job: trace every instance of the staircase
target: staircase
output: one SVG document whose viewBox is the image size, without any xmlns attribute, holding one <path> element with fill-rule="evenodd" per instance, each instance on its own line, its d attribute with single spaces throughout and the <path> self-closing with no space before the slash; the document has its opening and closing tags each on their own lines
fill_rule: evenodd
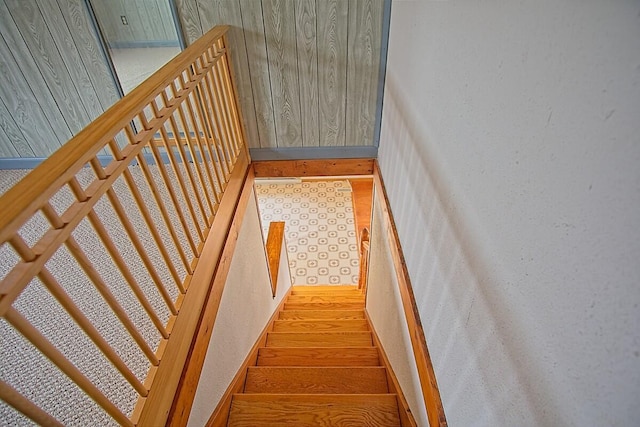
<svg viewBox="0 0 640 427">
<path fill-rule="evenodd" d="M 269 328 L 264 347 L 259 348 L 255 366 L 248 366 L 243 391 L 233 395 L 227 426 L 394 426 L 415 425 L 393 376 L 379 347 L 365 314 L 365 297 L 356 286 L 294 286 L 277 317 Z"/>
</svg>

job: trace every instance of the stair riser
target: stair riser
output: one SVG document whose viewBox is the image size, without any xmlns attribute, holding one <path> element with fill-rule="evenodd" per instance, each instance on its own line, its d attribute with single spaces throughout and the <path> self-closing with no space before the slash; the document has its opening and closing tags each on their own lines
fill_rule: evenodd
<svg viewBox="0 0 640 427">
<path fill-rule="evenodd" d="M 272 348 L 266 347 L 259 350 L 257 362 L 257 366 L 380 366 L 380 362 L 377 349 L 365 347 L 357 348 L 350 347 L 346 348 Z"/>
<path fill-rule="evenodd" d="M 369 347 L 373 346 L 371 334 L 367 332 L 347 332 L 343 333 L 268 333 L 266 347 L 361 347 Z"/>
<path fill-rule="evenodd" d="M 298 310 L 288 311 L 284 310 L 279 313 L 279 320 L 350 320 L 365 319 L 364 311 L 360 310 L 322 310 L 318 311 L 310 310 Z"/>
<path fill-rule="evenodd" d="M 312 367 L 251 367 L 248 371 L 244 393 L 287 393 L 310 394 L 374 394 L 389 393 L 386 369 L 382 367 L 335 367 L 331 368 L 325 367 L 320 368 Z"/>
<path fill-rule="evenodd" d="M 286 320 L 279 320 L 274 322 L 273 328 L 273 332 L 348 332 L 369 331 L 367 320 L 315 320 L 311 321 L 303 320 L 296 320 L 292 321 Z"/>
</svg>

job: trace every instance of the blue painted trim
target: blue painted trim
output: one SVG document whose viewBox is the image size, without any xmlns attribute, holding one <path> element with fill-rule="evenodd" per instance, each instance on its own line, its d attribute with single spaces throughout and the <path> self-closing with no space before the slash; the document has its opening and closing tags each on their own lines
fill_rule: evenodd
<svg viewBox="0 0 640 427">
<path fill-rule="evenodd" d="M 0 158 L 0 170 L 32 169 L 34 169 L 40 165 L 47 158 L 43 157 L 31 157 L 27 158 Z M 98 155 L 97 157 L 101 164 L 104 166 L 108 165 L 113 159 L 111 155 Z M 144 153 L 143 156 L 149 165 L 155 165 L 156 163 L 152 154 L 150 153 Z M 163 164 L 169 164 L 169 158 L 165 151 L 160 154 Z M 190 153 L 186 153 L 188 162 L 191 161 Z M 137 161 L 133 161 L 130 165 L 138 165 Z M 181 163 L 180 157 L 176 156 L 176 160 Z"/>
<path fill-rule="evenodd" d="M 177 6 L 174 0 L 168 0 L 176 32 L 181 50 L 185 50 L 187 46 L 186 41 L 180 21 Z"/>
<path fill-rule="evenodd" d="M 111 49 L 138 48 L 145 48 L 168 47 L 180 47 L 180 40 L 137 40 L 135 41 L 109 41 L 107 46 Z"/>
<path fill-rule="evenodd" d="M 256 161 L 275 160 L 291 160 L 314 159 L 328 159 L 351 158 L 377 158 L 377 147 L 369 146 L 350 146 L 346 147 L 317 147 L 295 148 L 270 148 L 250 149 L 250 153 L 251 159 Z"/>
<path fill-rule="evenodd" d="M 385 0 L 384 5 L 382 24 L 382 35 L 380 57 L 379 75 L 378 86 L 378 91 L 376 105 L 376 113 L 374 129 L 374 146 L 378 148 L 380 143 L 381 125 L 385 82 L 389 39 L 392 0 Z"/>
</svg>

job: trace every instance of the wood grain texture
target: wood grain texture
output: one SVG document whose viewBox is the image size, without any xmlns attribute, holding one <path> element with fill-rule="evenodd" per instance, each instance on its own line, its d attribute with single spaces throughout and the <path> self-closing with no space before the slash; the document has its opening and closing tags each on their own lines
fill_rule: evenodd
<svg viewBox="0 0 640 427">
<path fill-rule="evenodd" d="M 256 177 L 292 177 L 346 175 L 369 175 L 373 173 L 373 159 L 335 159 L 333 160 L 289 160 L 253 162 L 252 165 L 255 171 Z"/>
<path fill-rule="evenodd" d="M 348 332 L 369 331 L 368 323 L 362 319 L 330 320 L 326 319 L 324 320 L 276 320 L 273 325 L 273 332 Z"/>
<path fill-rule="evenodd" d="M 239 394 L 234 397 L 231 409 L 229 426 L 233 427 L 261 425 L 266 426 L 281 426 L 314 427 L 320 425 L 343 426 L 400 426 L 397 404 L 395 395 L 386 394 L 382 395 L 280 395 L 258 394 Z"/>
<path fill-rule="evenodd" d="M 344 294 L 348 295 L 353 294 L 358 292 L 357 285 L 316 285 L 312 286 L 300 285 L 296 285 L 292 287 L 292 295 L 308 294 L 317 295 L 329 294 L 332 295 L 340 295 Z"/>
<path fill-rule="evenodd" d="M 347 45 L 348 3 L 344 1 L 334 0 L 325 0 L 318 3 L 318 45 L 323 47 L 318 55 L 319 99 L 320 146 L 345 146 L 345 122 L 347 77 Z"/>
<path fill-rule="evenodd" d="M 358 302 L 331 302 L 313 303 L 305 302 L 295 303 L 287 302 L 285 305 L 285 310 L 357 310 L 362 308 L 362 303 Z"/>
<path fill-rule="evenodd" d="M 269 70 L 272 94 L 277 142 L 277 147 L 299 147 L 303 146 L 298 74 L 294 0 L 264 0 L 263 5 L 263 13 L 267 46 Z"/>
<path fill-rule="evenodd" d="M 370 332 L 327 332 L 307 333 L 287 332 L 270 332 L 267 336 L 267 347 L 368 347 L 372 346 L 372 340 Z"/>
<path fill-rule="evenodd" d="M 364 319 L 364 310 L 344 310 L 340 311 L 322 310 L 318 311 L 308 310 L 300 310 L 286 311 L 280 311 L 279 320 L 315 320 L 328 319 L 339 320 L 360 319 Z"/>
<path fill-rule="evenodd" d="M 271 84 L 269 77 L 269 68 L 262 7 L 262 2 L 251 0 L 240 0 L 249 69 L 258 131 L 259 141 L 251 141 L 251 148 L 260 148 L 277 147 L 274 111 L 272 99 Z"/>
<path fill-rule="evenodd" d="M 190 45 L 203 35 L 203 31 L 198 12 L 198 8 L 195 0 L 174 0 L 176 5 L 177 12 L 186 44 Z"/>
<path fill-rule="evenodd" d="M 83 105 L 89 120 L 87 123 L 100 115 L 104 110 L 103 106 L 101 105 L 96 92 L 72 36 L 72 30 L 68 27 L 56 0 L 36 0 L 36 4 L 39 8 L 45 24 L 48 29 L 53 39 L 55 46 L 60 54 L 64 67 L 68 70 L 70 80 L 77 92 L 78 96 L 77 103 Z"/>
<path fill-rule="evenodd" d="M 1 131 L 0 136 L 0 157 L 29 157 L 34 155 L 33 151 L 25 139 L 22 133 L 16 124 L 13 118 L 7 109 L 3 101 L 0 98 L 0 127 Z M 0 72 L 2 71 L 1 58 L 0 60 Z"/>
<path fill-rule="evenodd" d="M 100 43 L 91 22 L 86 8 L 82 0 L 57 0 L 59 6 L 65 21 L 66 25 L 69 29 L 81 58 L 83 66 L 88 74 L 103 110 L 108 108 L 119 99 L 119 94 L 104 55 L 100 47 Z"/>
<path fill-rule="evenodd" d="M 252 87 L 247 56 L 246 44 L 244 34 L 242 16 L 239 0 L 198 0 L 197 5 L 203 32 L 207 31 L 217 25 L 229 25 L 230 27 L 227 37 L 229 44 L 227 48 L 231 56 L 234 78 L 245 128 L 245 136 L 250 147 L 259 147 L 259 138 L 257 126 L 255 106 L 253 99 Z"/>
<path fill-rule="evenodd" d="M 320 146 L 318 100 L 318 58 L 316 0 L 300 0 L 295 3 L 296 15 L 296 38 L 299 81 L 299 90 L 301 109 L 302 139 L 303 146 L 308 147 Z"/>
<path fill-rule="evenodd" d="M 344 347 L 340 348 L 330 347 L 326 348 L 322 347 L 294 348 L 264 347 L 259 350 L 257 362 L 257 366 L 379 366 L 379 361 L 378 350 L 373 347 Z"/>
<path fill-rule="evenodd" d="M 382 367 L 261 367 L 248 367 L 244 393 L 285 393 L 318 394 L 330 393 L 343 394 L 358 394 L 362 393 L 375 394 L 388 392 L 386 368 Z"/>
<path fill-rule="evenodd" d="M 375 121 L 376 115 L 381 43 L 382 37 L 382 19 L 384 4 L 384 0 L 349 0 L 349 27 L 347 80 L 346 125 L 347 145 L 358 146 L 365 146 L 373 144 Z"/>
<path fill-rule="evenodd" d="M 20 1 L 16 0 L 5 0 L 10 14 L 14 21 L 31 54 L 36 60 L 36 66 L 46 81 L 46 85 L 54 96 L 59 110 L 64 118 L 72 133 L 77 133 L 90 122 L 90 117 L 81 102 L 77 102 L 79 95 L 62 57 L 47 26 L 35 0 Z"/>
</svg>

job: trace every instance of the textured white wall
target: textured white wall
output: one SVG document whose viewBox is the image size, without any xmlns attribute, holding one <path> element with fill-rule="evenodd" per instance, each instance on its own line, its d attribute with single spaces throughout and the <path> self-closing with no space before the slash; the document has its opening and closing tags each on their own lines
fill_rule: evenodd
<svg viewBox="0 0 640 427">
<path fill-rule="evenodd" d="M 387 356 L 416 422 L 421 426 L 428 426 L 428 421 L 424 401 L 408 328 L 404 312 L 395 269 L 391 253 L 387 230 L 389 226 L 384 220 L 379 201 L 374 197 L 371 231 L 369 277 L 366 306 L 370 319 Z"/>
<path fill-rule="evenodd" d="M 640 226 L 640 4 L 636 1 L 586 1 L 554 0 L 509 2 L 490 0 L 479 2 L 441 1 L 393 1 L 379 160 L 407 261 L 447 415 L 451 426 L 494 425 L 601 425 L 636 426 L 640 420 Z"/>
<path fill-rule="evenodd" d="M 248 204 L 225 286 L 198 386 L 188 424 L 190 426 L 204 426 L 228 386 L 290 286 L 285 277 L 279 282 L 276 298 L 272 298 L 268 270 L 255 198 L 252 193 Z"/>
</svg>

